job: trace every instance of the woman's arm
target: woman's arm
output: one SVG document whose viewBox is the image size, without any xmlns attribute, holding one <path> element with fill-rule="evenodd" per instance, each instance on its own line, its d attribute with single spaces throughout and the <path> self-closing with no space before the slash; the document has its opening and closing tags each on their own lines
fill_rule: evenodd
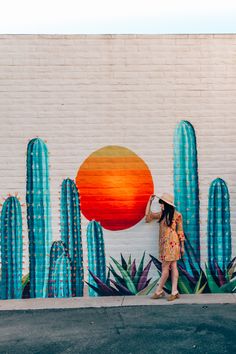
<svg viewBox="0 0 236 354">
<path fill-rule="evenodd" d="M 152 202 L 155 197 L 155 195 L 151 195 L 149 198 L 146 208 L 145 213 L 145 219 L 146 223 L 150 222 L 154 219 L 160 219 L 161 215 L 161 212 L 157 213 L 155 213 L 151 212 L 151 206 Z"/>
<path fill-rule="evenodd" d="M 184 250 L 184 245 L 185 237 L 183 228 L 183 224 L 182 215 L 180 214 L 177 219 L 177 233 L 179 238 L 180 244 L 180 250 L 183 257 L 185 251 Z"/>
</svg>

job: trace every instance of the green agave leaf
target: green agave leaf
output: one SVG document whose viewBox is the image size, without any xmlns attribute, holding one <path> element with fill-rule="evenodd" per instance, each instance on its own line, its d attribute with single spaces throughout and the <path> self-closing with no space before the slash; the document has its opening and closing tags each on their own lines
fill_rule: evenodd
<svg viewBox="0 0 236 354">
<path fill-rule="evenodd" d="M 195 287 L 193 292 L 196 294 L 199 293 L 200 288 L 202 279 L 202 273 L 201 271 L 200 276 Z"/>
<path fill-rule="evenodd" d="M 229 293 L 236 292 L 236 277 L 234 278 L 226 284 L 224 284 L 220 289 L 223 291 L 221 292 Z"/>
<path fill-rule="evenodd" d="M 233 267 L 236 266 L 236 257 L 235 257 L 228 263 L 227 268 L 227 270 L 231 270 L 229 269 Z"/>
<path fill-rule="evenodd" d="M 232 276 L 233 275 L 229 275 L 231 274 L 227 271 L 225 275 L 225 276 L 227 283 L 229 282 Z"/>
<path fill-rule="evenodd" d="M 131 253 L 129 256 L 127 270 L 128 273 L 131 277 L 131 270 L 132 266 Z"/>
<path fill-rule="evenodd" d="M 27 284 L 29 281 L 29 273 L 25 275 L 24 275 L 22 279 L 22 289 L 24 289 L 24 288 Z"/>
<path fill-rule="evenodd" d="M 210 270 L 207 266 L 207 264 L 205 264 L 206 271 L 207 281 L 208 286 L 212 294 L 213 293 L 222 293 L 223 291 L 221 289 L 216 283 L 212 275 L 211 274 Z"/>
<path fill-rule="evenodd" d="M 109 263 L 109 268 L 116 282 L 120 284 L 120 285 L 124 285 L 125 283 L 124 279 L 119 275 L 117 273 L 114 269 L 114 267 L 110 264 Z"/>
<path fill-rule="evenodd" d="M 159 279 L 157 279 L 154 281 L 145 288 L 141 290 L 141 291 L 136 294 L 137 295 L 147 295 L 155 288 L 157 284 Z"/>
<path fill-rule="evenodd" d="M 199 294 L 203 293 L 204 290 L 207 284 L 207 282 L 200 288 L 201 285 L 203 272 L 201 270 L 200 276 L 196 285 L 193 292 L 195 294 Z"/>
<path fill-rule="evenodd" d="M 135 286 L 136 288 L 139 282 L 140 277 L 142 274 L 143 270 L 143 266 L 144 262 L 145 252 L 144 252 L 140 263 L 137 271 L 135 276 L 133 280 L 133 282 Z"/>
<path fill-rule="evenodd" d="M 185 294 L 190 294 L 192 293 L 184 281 L 182 281 L 179 279 L 178 283 L 178 287 L 180 291 L 180 293 Z"/>
<path fill-rule="evenodd" d="M 186 294 L 190 294 L 193 293 L 193 290 L 187 278 L 180 273 L 179 276 L 178 286 L 181 292 L 182 293 Z"/>
<path fill-rule="evenodd" d="M 122 264 L 121 262 L 123 269 L 127 270 L 128 267 L 126 262 L 121 252 L 120 256 L 121 254 L 121 260 Z"/>
<path fill-rule="evenodd" d="M 202 287 L 202 288 L 199 289 L 198 294 L 204 293 L 203 292 L 204 290 L 207 285 L 207 281 Z"/>
<path fill-rule="evenodd" d="M 134 294 L 138 293 L 137 292 L 136 287 L 135 287 L 133 282 L 127 271 L 123 269 L 121 265 L 112 257 L 111 258 L 117 267 L 121 274 L 122 275 L 127 287 L 130 291 L 131 292 Z"/>
<path fill-rule="evenodd" d="M 227 274 L 231 280 L 233 274 L 235 271 L 236 267 L 236 263 L 232 263 L 234 264 L 231 266 L 232 267 L 228 269 Z"/>
<path fill-rule="evenodd" d="M 128 263 L 128 268 L 131 264 L 131 253 L 129 256 Z"/>
<path fill-rule="evenodd" d="M 110 286 L 110 275 L 111 271 L 109 267 L 108 270 L 108 272 L 106 282 L 105 284 L 108 286 Z"/>
</svg>

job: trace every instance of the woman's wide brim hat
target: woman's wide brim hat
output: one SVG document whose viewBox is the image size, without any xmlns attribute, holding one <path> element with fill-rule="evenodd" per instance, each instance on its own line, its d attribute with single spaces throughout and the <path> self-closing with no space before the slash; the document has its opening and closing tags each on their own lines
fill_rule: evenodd
<svg viewBox="0 0 236 354">
<path fill-rule="evenodd" d="M 162 200 L 168 204 L 174 207 L 176 207 L 174 203 L 174 198 L 171 194 L 165 193 L 163 193 L 163 195 L 159 197 L 158 195 L 158 198 Z"/>
</svg>

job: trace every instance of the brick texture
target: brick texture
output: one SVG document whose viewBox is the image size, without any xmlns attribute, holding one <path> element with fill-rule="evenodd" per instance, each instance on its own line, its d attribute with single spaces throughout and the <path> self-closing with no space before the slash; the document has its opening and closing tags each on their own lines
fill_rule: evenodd
<svg viewBox="0 0 236 354">
<path fill-rule="evenodd" d="M 101 147 L 112 144 L 127 147 L 144 159 L 151 171 L 155 184 L 155 192 L 173 191 L 173 134 L 176 124 L 181 120 L 189 120 L 193 125 L 196 132 L 198 147 L 201 229 L 201 249 L 202 263 L 207 259 L 207 249 L 206 245 L 208 188 L 212 180 L 217 177 L 223 178 L 228 184 L 231 200 L 232 249 L 235 256 L 236 244 L 235 232 L 236 228 L 236 35 L 100 35 L 96 36 L 84 35 L 0 35 L 0 186 L 1 200 L 9 194 L 17 192 L 25 204 L 25 181 L 26 177 L 25 156 L 28 141 L 32 138 L 38 136 L 47 141 L 50 157 L 51 195 L 52 209 L 53 239 L 59 239 L 59 194 L 61 181 L 67 177 L 74 178 L 80 165 L 89 154 Z M 126 257 L 130 252 L 133 257 L 140 258 L 143 251 L 157 255 L 157 224 L 147 224 L 141 221 L 137 226 L 125 231 L 114 232 L 104 231 L 107 259 L 110 255 L 118 258 L 121 251 Z M 26 222 L 24 216 L 25 256 L 25 274 L 28 266 Z M 85 231 L 88 221 L 83 217 L 84 256 L 86 265 L 87 260 L 86 253 Z"/>
</svg>

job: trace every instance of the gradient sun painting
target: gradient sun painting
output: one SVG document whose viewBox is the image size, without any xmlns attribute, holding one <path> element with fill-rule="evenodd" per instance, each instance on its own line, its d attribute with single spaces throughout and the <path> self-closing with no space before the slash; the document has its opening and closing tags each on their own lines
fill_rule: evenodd
<svg viewBox="0 0 236 354">
<path fill-rule="evenodd" d="M 127 148 L 119 146 L 106 146 L 94 152 L 83 162 L 78 171 L 76 178 L 76 184 L 80 194 L 81 202 L 81 209 L 84 216 L 89 220 L 95 220 L 101 223 L 102 227 L 109 230 L 123 230 L 131 227 L 138 223 L 144 216 L 146 205 L 149 197 L 153 192 L 153 180 L 149 169 L 145 162 L 133 152 Z"/>
</svg>

